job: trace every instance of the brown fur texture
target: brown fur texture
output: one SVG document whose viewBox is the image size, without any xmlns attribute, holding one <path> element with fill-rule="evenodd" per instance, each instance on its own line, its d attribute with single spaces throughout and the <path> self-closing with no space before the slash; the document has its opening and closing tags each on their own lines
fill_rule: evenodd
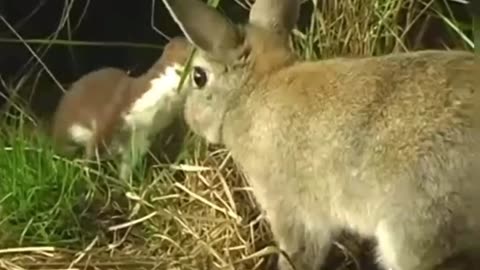
<svg viewBox="0 0 480 270">
<path fill-rule="evenodd" d="M 120 69 L 107 67 L 88 73 L 72 84 L 70 88 L 63 96 L 54 115 L 52 134 L 55 144 L 61 153 L 72 155 L 79 147 L 85 150 L 86 158 L 92 158 L 97 151 L 103 156 L 110 154 L 118 154 L 122 152 L 131 136 L 132 131 L 127 128 L 124 117 L 129 111 L 134 103 L 138 99 L 151 88 L 151 81 L 162 75 L 167 67 L 176 64 L 183 66 L 189 55 L 191 46 L 186 39 L 178 37 L 171 40 L 164 49 L 162 55 L 146 73 L 136 78 L 128 76 L 126 72 Z M 172 127 L 184 129 L 181 122 L 181 116 L 184 92 L 178 93 L 178 99 L 172 100 L 170 105 L 174 107 L 171 115 L 165 118 L 169 119 L 164 123 L 160 123 L 161 130 L 165 128 L 171 131 Z M 79 125 L 93 131 L 94 135 L 93 140 L 82 144 L 73 141 L 69 130 L 72 125 Z M 155 141 L 164 137 L 159 135 L 157 131 L 153 130 L 155 134 L 151 134 Z M 165 108 L 159 108 L 160 112 Z M 156 142 L 157 147 L 160 142 Z"/>
<path fill-rule="evenodd" d="M 192 130 L 210 142 L 225 145 L 249 180 L 258 201 L 265 210 L 278 245 L 288 253 L 296 269 L 319 269 L 330 247 L 332 238 L 344 228 L 377 240 L 379 262 L 385 269 L 402 270 L 463 270 L 480 269 L 480 58 L 472 53 L 463 51 L 424 51 L 351 59 L 337 58 L 318 61 L 300 61 L 289 47 L 284 36 L 291 28 L 278 31 L 278 25 L 289 26 L 289 21 L 279 24 L 273 22 L 287 18 L 283 15 L 290 11 L 290 18 L 297 18 L 298 9 L 291 7 L 293 0 L 257 0 L 251 9 L 266 16 L 283 16 L 260 22 L 235 27 L 226 17 L 217 28 L 201 28 L 213 16 L 218 24 L 219 13 L 196 0 L 163 0 L 188 38 L 200 50 L 193 61 L 194 79 L 201 69 L 206 75 L 206 83 L 193 79 L 185 106 L 185 119 Z M 230 39 L 220 51 L 204 44 L 220 44 L 231 36 L 243 36 L 242 40 L 233 45 Z M 281 258 L 277 267 L 282 270 L 290 269 L 287 259 Z M 235 33 L 218 34 L 218 29 L 234 29 Z M 255 4 L 270 8 L 259 11 Z M 191 18 L 202 18 L 193 24 Z"/>
</svg>

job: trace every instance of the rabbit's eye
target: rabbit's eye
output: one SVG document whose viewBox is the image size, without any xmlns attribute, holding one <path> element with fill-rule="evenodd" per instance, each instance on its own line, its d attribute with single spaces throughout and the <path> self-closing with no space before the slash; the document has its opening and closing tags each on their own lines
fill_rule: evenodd
<svg viewBox="0 0 480 270">
<path fill-rule="evenodd" d="M 193 78 L 194 82 L 198 88 L 202 88 L 206 85 L 207 81 L 207 75 L 204 69 L 203 69 L 199 67 L 194 67 L 193 70 Z"/>
</svg>

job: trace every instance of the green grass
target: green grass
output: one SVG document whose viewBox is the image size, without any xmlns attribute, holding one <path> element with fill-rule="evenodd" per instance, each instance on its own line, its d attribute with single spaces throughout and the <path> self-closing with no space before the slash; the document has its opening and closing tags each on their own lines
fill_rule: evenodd
<svg viewBox="0 0 480 270">
<path fill-rule="evenodd" d="M 37 136 L 32 136 L 23 130 L 21 122 L 15 129 L 3 127 L 0 139 L 0 233 L 0 246 L 11 244 L 23 245 L 30 244 L 67 244 L 82 241 L 89 237 L 88 231 L 83 229 L 79 220 L 88 208 L 95 194 L 96 188 L 86 175 L 82 167 L 75 163 L 61 158 L 55 155 L 47 139 Z"/>
<path fill-rule="evenodd" d="M 117 174 L 112 163 L 92 164 L 83 163 L 79 160 L 67 159 L 56 154 L 48 137 L 37 131 L 23 114 L 12 122 L 3 121 L 0 126 L 0 249 L 13 246 L 46 245 L 79 248 L 86 246 L 96 237 L 100 237 L 106 244 L 114 237 L 108 231 L 110 226 L 127 221 L 127 215 L 139 210 L 125 198 L 126 193 L 134 197 L 146 189 L 157 188 L 161 184 L 152 185 L 152 181 L 162 182 L 162 178 L 171 179 L 171 173 L 167 169 L 160 178 L 148 170 L 143 160 L 134 170 L 134 176 L 128 181 L 122 182 L 116 178 Z"/>
</svg>

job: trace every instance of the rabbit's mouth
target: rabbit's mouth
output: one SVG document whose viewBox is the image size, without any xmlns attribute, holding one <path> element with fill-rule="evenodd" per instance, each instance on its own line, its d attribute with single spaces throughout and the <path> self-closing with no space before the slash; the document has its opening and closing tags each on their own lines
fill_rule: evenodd
<svg viewBox="0 0 480 270">
<path fill-rule="evenodd" d="M 186 122 L 189 126 L 192 131 L 198 135 L 202 137 L 207 141 L 212 144 L 221 144 L 223 140 L 222 139 L 222 126 L 223 119 L 222 114 L 215 110 L 211 107 L 201 103 L 195 96 L 190 96 L 187 100 L 185 106 L 184 113 Z"/>
</svg>

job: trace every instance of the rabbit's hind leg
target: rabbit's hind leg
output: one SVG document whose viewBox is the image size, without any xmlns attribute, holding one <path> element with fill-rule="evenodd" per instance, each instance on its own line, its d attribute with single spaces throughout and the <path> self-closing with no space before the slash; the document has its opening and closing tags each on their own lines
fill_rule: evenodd
<svg viewBox="0 0 480 270">
<path fill-rule="evenodd" d="M 456 239 L 456 244 L 458 251 L 454 254 L 447 258 L 434 269 L 437 270 L 480 270 L 480 225 L 473 225 L 468 228 L 462 232 L 458 233 Z M 470 224 L 479 224 L 474 222 L 473 222 Z"/>
<path fill-rule="evenodd" d="M 450 259 L 463 250 L 472 246 L 465 241 L 480 242 L 479 238 L 472 237 L 464 227 L 463 223 L 456 224 L 447 212 L 449 211 L 446 207 L 442 210 L 437 208 L 435 213 L 426 213 L 419 209 L 412 211 L 404 210 L 405 214 L 401 217 L 380 221 L 376 230 L 376 236 L 378 244 L 378 252 L 379 262 L 383 265 L 385 269 L 402 270 L 467 270 L 480 269 L 473 267 L 470 262 Z M 439 213 L 443 211 L 447 211 L 444 213 Z M 415 212 L 420 214 L 414 215 Z"/>
<path fill-rule="evenodd" d="M 474 252 L 469 252 L 469 255 L 462 253 L 458 255 L 452 256 L 436 267 L 435 266 L 434 270 L 480 270 L 480 249 L 478 249 Z"/>
</svg>

